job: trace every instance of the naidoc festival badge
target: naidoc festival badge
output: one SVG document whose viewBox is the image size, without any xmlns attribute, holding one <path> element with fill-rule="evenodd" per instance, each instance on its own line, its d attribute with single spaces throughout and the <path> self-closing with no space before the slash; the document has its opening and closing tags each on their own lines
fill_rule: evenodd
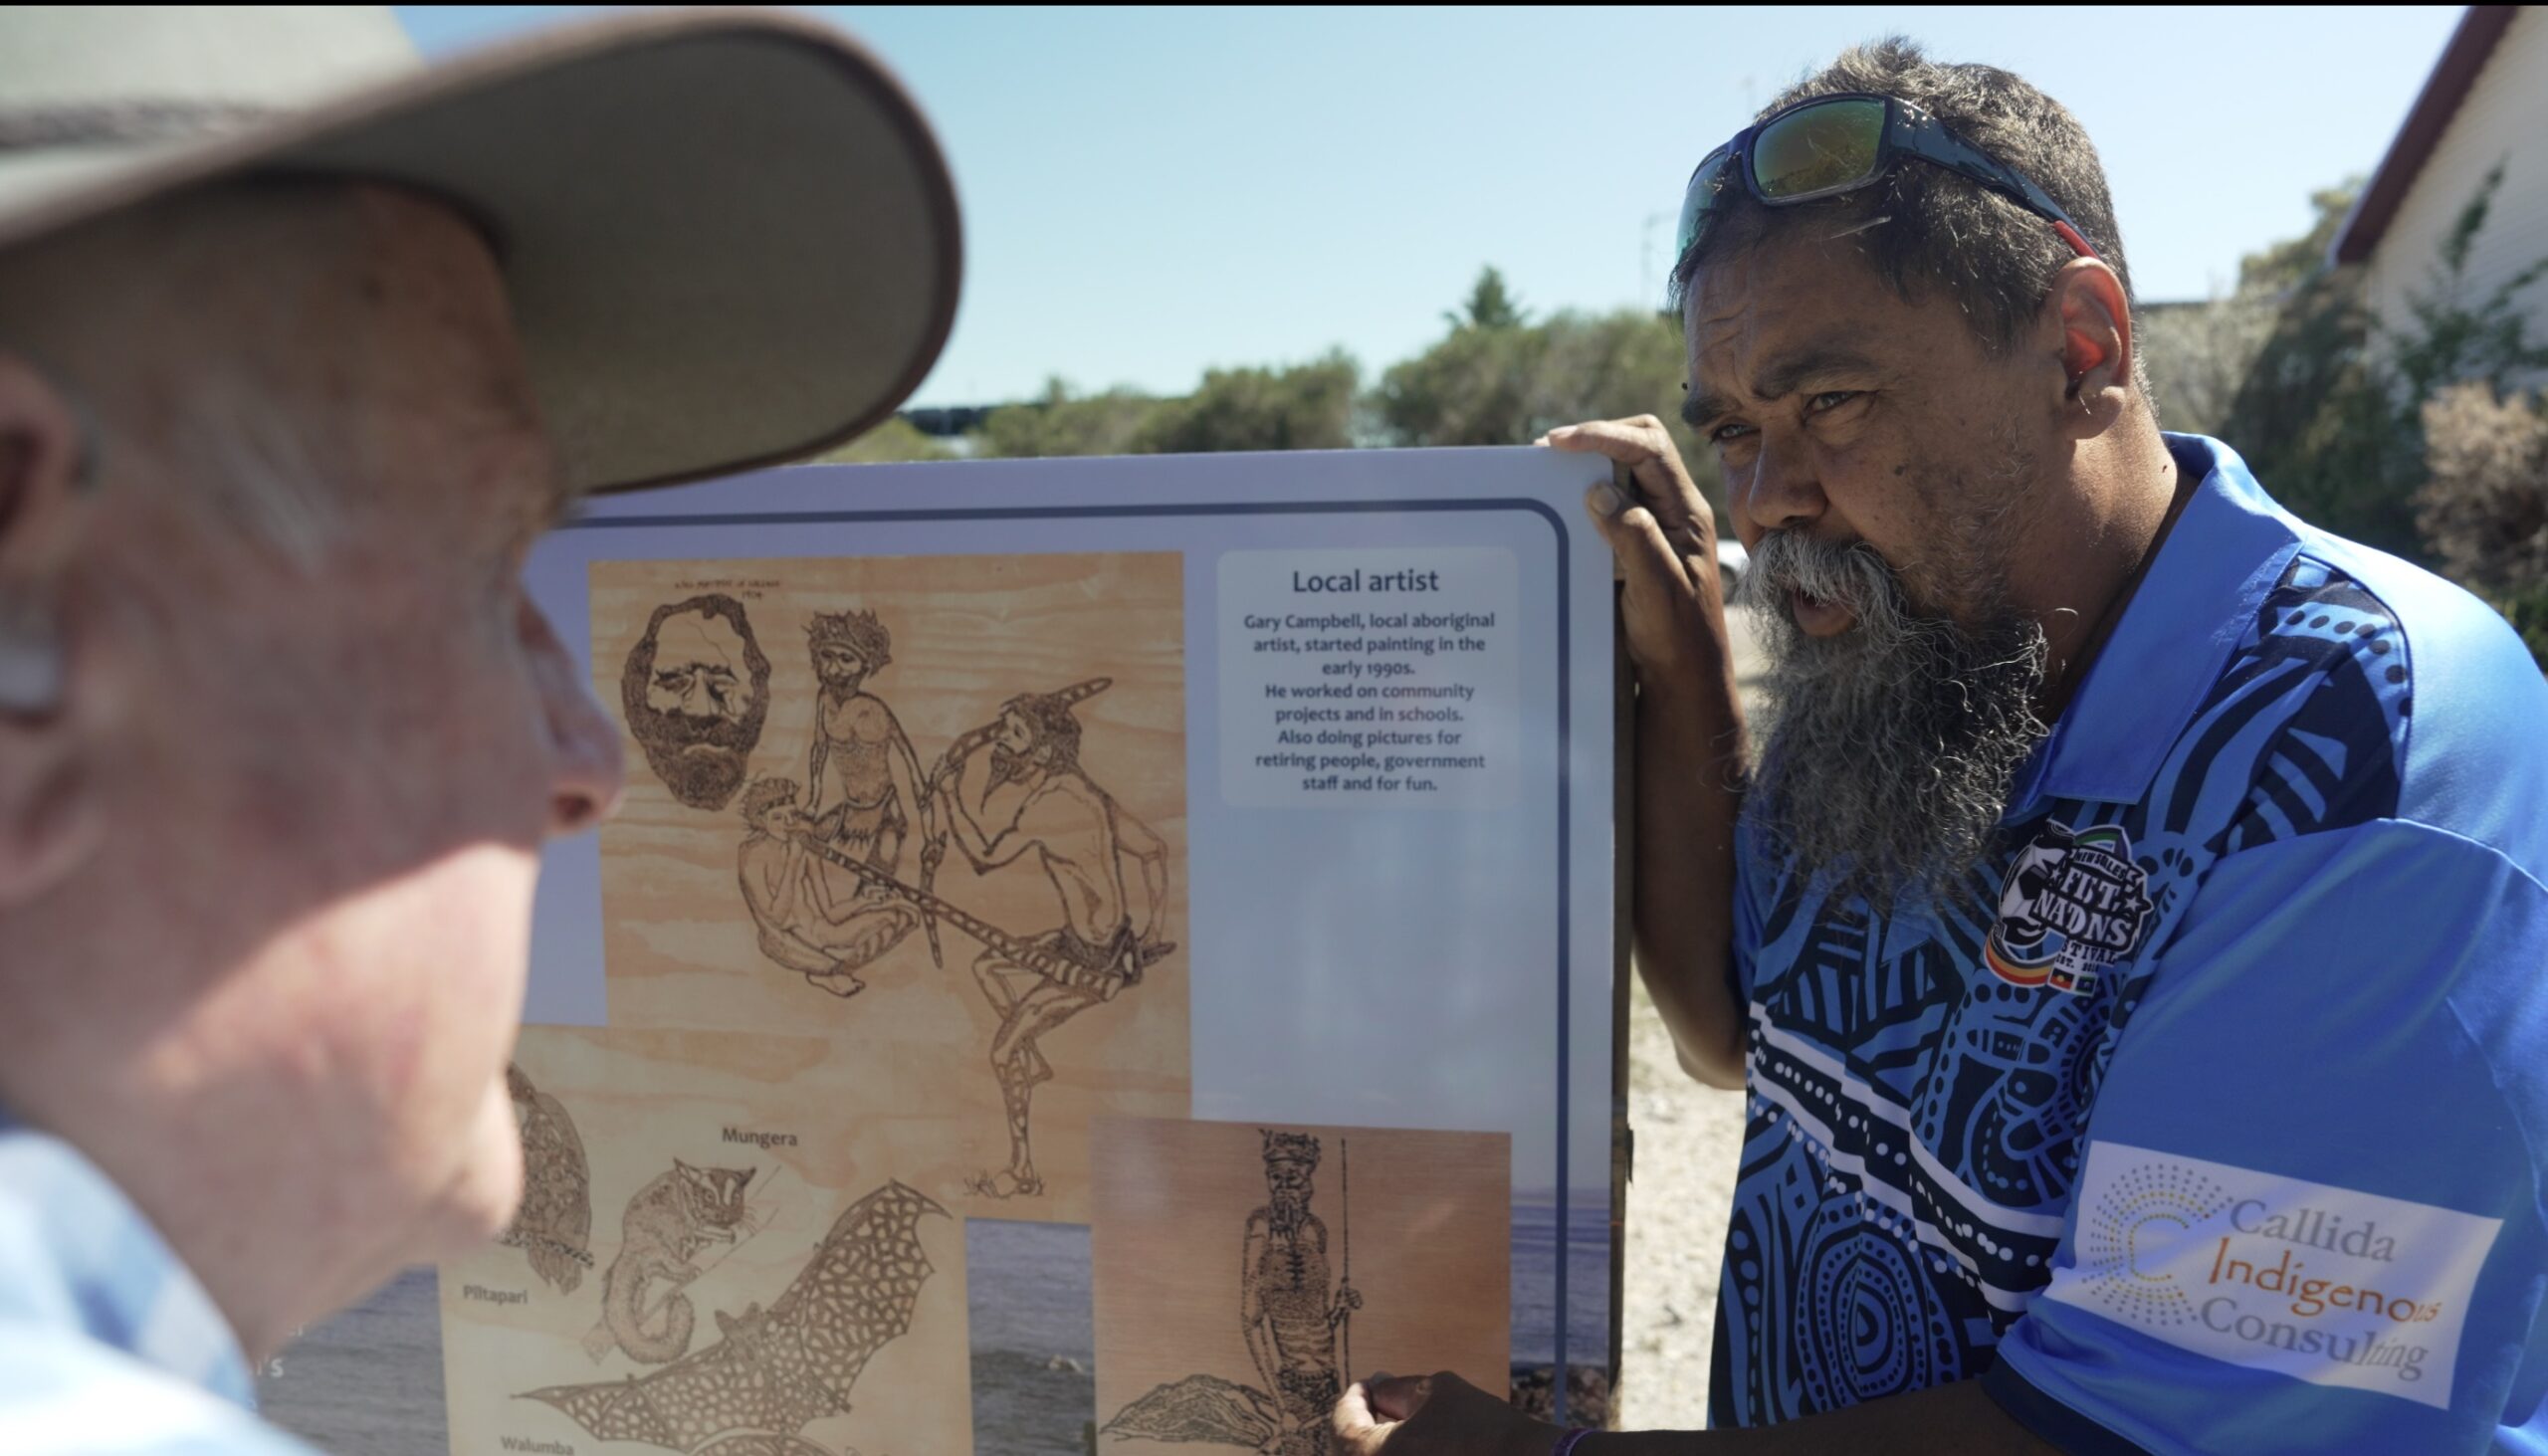
<svg viewBox="0 0 2548 1456">
<path fill-rule="evenodd" d="M 2002 883 L 1997 918 L 1984 946 L 1989 969 L 2006 982 L 2082 994 L 2093 990 L 2103 969 L 2130 955 L 2139 944 L 2152 914 L 2145 871 L 2133 860 L 2130 839 L 2119 826 L 2100 826 L 2078 830 L 2047 822 L 2012 865 Z"/>
</svg>

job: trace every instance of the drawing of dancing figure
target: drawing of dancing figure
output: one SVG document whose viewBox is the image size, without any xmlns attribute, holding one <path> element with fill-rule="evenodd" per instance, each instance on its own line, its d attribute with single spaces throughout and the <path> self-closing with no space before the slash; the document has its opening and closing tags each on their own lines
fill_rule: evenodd
<svg viewBox="0 0 2548 1456">
<path fill-rule="evenodd" d="M 745 791 L 742 811 L 748 830 L 738 854 L 738 875 L 745 905 L 754 922 L 759 949 L 774 963 L 802 973 L 810 985 L 845 998 L 865 987 L 855 971 L 907 936 L 919 918 L 903 904 L 860 897 L 835 898 L 807 846 L 816 831 L 807 813 L 797 806 L 798 784 L 784 778 L 763 777 Z"/>
<path fill-rule="evenodd" d="M 891 662 L 891 633 L 874 612 L 815 613 L 807 628 L 811 658 L 820 684 L 809 759 L 807 812 L 818 837 L 889 876 L 897 875 L 913 818 L 918 817 L 932 865 L 943 840 L 931 794 L 907 734 L 886 702 L 866 690 L 867 681 Z M 854 893 L 870 900 L 884 900 L 889 894 L 871 882 L 854 888 Z"/>
<path fill-rule="evenodd" d="M 1331 1295 L 1328 1228 L 1311 1206 L 1314 1176 L 1322 1151 L 1315 1136 L 1267 1131 L 1261 1135 L 1269 1203 L 1248 1215 L 1242 1250 L 1241 1322 L 1256 1368 L 1280 1406 L 1283 1425 L 1271 1450 L 1281 1456 L 1322 1456 L 1329 1448 L 1330 1414 L 1342 1392 L 1344 1332 L 1363 1299 L 1347 1280 L 1336 1283 Z"/>
<path fill-rule="evenodd" d="M 972 973 L 999 1020 L 989 1060 L 1001 1090 L 1010 1144 L 1010 1164 L 971 1180 L 974 1191 L 993 1197 L 1034 1196 L 1043 1191 L 1031 1151 L 1030 1114 L 1033 1089 L 1053 1075 L 1037 1044 L 1048 1034 L 1092 1005 L 1112 999 L 1175 947 L 1161 938 L 1168 873 L 1165 841 L 1091 779 L 1079 765 L 1081 727 L 1072 711 L 1073 695 L 1029 694 L 1009 700 L 996 723 L 960 740 L 942 763 L 950 829 L 979 875 L 1012 864 L 1031 851 L 1059 901 L 1063 924 L 1029 939 L 1031 958 L 994 943 L 973 962 Z"/>
</svg>

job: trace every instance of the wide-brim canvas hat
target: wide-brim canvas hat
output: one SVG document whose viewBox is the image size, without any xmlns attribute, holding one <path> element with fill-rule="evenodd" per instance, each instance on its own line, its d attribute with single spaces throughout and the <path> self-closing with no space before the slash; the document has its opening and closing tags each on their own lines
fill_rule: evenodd
<svg viewBox="0 0 2548 1456">
<path fill-rule="evenodd" d="M 427 68 L 386 8 L 19 7 L 0 10 L 0 254 L 183 189 L 252 176 L 337 177 L 395 184 L 440 197 L 475 220 L 496 250 L 540 406 L 570 485 L 590 492 L 685 481 L 814 454 L 882 422 L 926 376 L 952 328 L 960 273 L 959 223 L 948 168 L 918 107 L 880 62 L 838 33 L 798 16 L 731 10 L 634 13 L 563 27 Z"/>
</svg>

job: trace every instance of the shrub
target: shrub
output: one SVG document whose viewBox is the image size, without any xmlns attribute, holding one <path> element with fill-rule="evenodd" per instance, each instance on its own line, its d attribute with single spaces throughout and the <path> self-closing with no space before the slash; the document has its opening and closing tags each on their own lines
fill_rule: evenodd
<svg viewBox="0 0 2548 1456">
<path fill-rule="evenodd" d="M 2470 382 L 2444 387 L 2423 406 L 2421 418 L 2426 444 L 2427 480 L 2415 495 L 2417 521 L 2425 540 L 2448 574 L 2487 598 L 2503 612 L 2548 672 L 2548 422 L 2536 398 L 2500 397 L 2488 382 Z"/>
</svg>

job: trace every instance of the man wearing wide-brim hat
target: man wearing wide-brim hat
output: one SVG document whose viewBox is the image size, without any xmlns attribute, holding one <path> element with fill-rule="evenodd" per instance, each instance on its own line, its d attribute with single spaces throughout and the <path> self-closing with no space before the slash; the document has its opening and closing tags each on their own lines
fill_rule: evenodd
<svg viewBox="0 0 2548 1456">
<path fill-rule="evenodd" d="M 631 17 L 423 71 L 386 11 L 0 11 L 0 1450 L 277 1451 L 292 1444 L 247 1413 L 248 1360 L 405 1265 L 476 1244 L 512 1215 L 521 1163 L 504 1076 L 524 989 L 531 890 L 542 839 L 590 827 L 619 793 L 619 738 L 518 580 L 525 551 L 579 494 L 693 479 L 820 451 L 887 416 L 933 362 L 951 324 L 958 271 L 955 203 L 943 163 L 916 109 L 870 58 L 830 33 L 791 19 L 726 14 Z"/>
</svg>

